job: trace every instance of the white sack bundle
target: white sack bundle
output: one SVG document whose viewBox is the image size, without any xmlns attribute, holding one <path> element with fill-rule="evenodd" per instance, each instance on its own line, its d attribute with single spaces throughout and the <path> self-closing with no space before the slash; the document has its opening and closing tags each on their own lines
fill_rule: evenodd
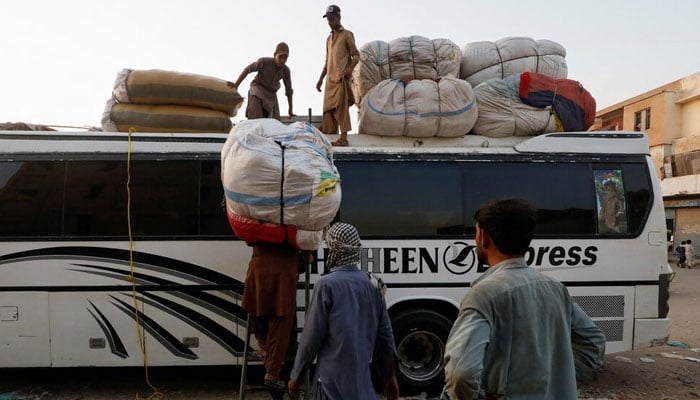
<svg viewBox="0 0 700 400">
<path fill-rule="evenodd" d="M 469 43 L 462 48 L 462 57 L 460 67 L 460 77 L 470 82 L 474 87 L 490 79 L 502 79 L 506 77 L 524 72 L 534 72 L 543 74 L 556 79 L 567 78 L 568 70 L 565 58 L 566 50 L 561 44 L 548 40 L 536 40 L 526 37 L 507 37 L 493 42 L 485 41 Z"/>
<path fill-rule="evenodd" d="M 479 112 L 478 117 L 472 129 L 473 134 L 491 137 L 526 136 L 532 136 L 540 134 L 559 131 L 556 121 L 556 116 L 550 107 L 543 109 L 523 104 L 519 96 L 520 75 L 513 75 L 503 79 L 493 79 L 476 86 L 474 90 Z"/>
<path fill-rule="evenodd" d="M 243 120 L 232 129 L 221 151 L 222 178 L 228 211 L 247 218 L 284 225 L 293 225 L 301 230 L 320 231 L 332 221 L 340 205 L 341 198 L 340 179 L 332 158 L 332 146 L 322 133 L 309 124 L 302 122 L 286 125 L 274 119 Z"/>
<path fill-rule="evenodd" d="M 471 130 L 477 118 L 477 108 L 473 89 L 468 82 L 448 75 L 437 81 L 427 79 L 404 82 L 400 80 L 386 80 L 381 82 L 367 93 L 362 104 L 362 111 L 359 121 L 359 133 L 384 136 L 433 137 L 456 137 L 463 136 Z"/>
<path fill-rule="evenodd" d="M 363 45 L 360 49 L 360 61 L 353 71 L 353 93 L 357 104 L 361 104 L 361 100 L 369 90 L 380 82 L 387 79 L 435 79 L 448 75 L 458 76 L 462 54 L 460 48 L 453 42 L 447 39 L 430 39 L 420 36 L 412 36 L 395 39 L 388 43 L 380 40 L 370 42 Z"/>
</svg>

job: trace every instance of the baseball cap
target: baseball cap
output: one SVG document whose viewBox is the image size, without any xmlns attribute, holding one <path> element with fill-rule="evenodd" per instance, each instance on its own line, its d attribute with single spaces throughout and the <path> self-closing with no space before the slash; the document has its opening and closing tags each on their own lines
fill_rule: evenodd
<svg viewBox="0 0 700 400">
<path fill-rule="evenodd" d="M 333 15 L 340 15 L 340 8 L 336 5 L 332 5 L 328 6 L 325 13 L 322 17 L 325 18 L 330 14 Z"/>
<path fill-rule="evenodd" d="M 285 42 L 281 42 L 277 44 L 274 54 L 284 54 L 289 55 L 289 47 Z"/>
</svg>

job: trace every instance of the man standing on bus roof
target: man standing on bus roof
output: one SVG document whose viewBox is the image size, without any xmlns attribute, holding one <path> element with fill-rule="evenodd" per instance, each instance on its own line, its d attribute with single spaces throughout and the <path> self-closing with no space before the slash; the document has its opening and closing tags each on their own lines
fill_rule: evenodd
<svg viewBox="0 0 700 400">
<path fill-rule="evenodd" d="M 288 116 L 293 118 L 293 92 L 289 67 L 286 65 L 289 55 L 289 47 L 285 42 L 281 42 L 276 45 L 273 57 L 263 57 L 247 66 L 241 73 L 236 82 L 231 84 L 237 89 L 248 74 L 253 72 L 257 73 L 250 86 L 246 111 L 246 117 L 250 119 L 269 118 L 280 119 L 280 111 L 276 92 L 280 87 L 279 80 L 283 81 L 288 102 Z"/>
<path fill-rule="evenodd" d="M 485 204 L 475 212 L 476 228 L 475 240 L 478 259 L 491 267 L 474 282 L 461 303 L 459 314 L 448 338 L 445 351 L 445 375 L 446 383 L 442 399 L 500 399 L 504 398 L 553 399 L 577 399 L 576 374 L 586 373 L 589 379 L 602 364 L 605 346 L 605 338 L 602 332 L 574 301 L 563 284 L 527 266 L 524 257 L 535 231 L 537 210 L 523 199 L 505 199 Z"/>
<path fill-rule="evenodd" d="M 288 384 L 289 394 L 296 399 L 299 395 L 299 380 L 303 372 L 316 359 L 316 398 L 333 400 L 350 399 L 377 400 L 370 374 L 370 362 L 374 362 L 385 370 L 379 374 L 387 378 L 382 385 L 385 396 L 391 400 L 398 399 L 398 385 L 396 379 L 396 369 L 392 367 L 395 359 L 395 347 L 391 325 L 382 292 L 373 282 L 370 276 L 358 268 L 362 246 L 359 234 L 354 226 L 344 223 L 335 223 L 326 231 L 325 242 L 329 249 L 326 265 L 330 272 L 326 273 L 316 282 L 301 338 Z"/>
<path fill-rule="evenodd" d="M 331 143 L 336 146 L 348 146 L 348 133 L 351 128 L 349 109 L 354 103 L 354 98 L 350 85 L 353 70 L 359 61 L 360 53 L 356 46 L 353 33 L 342 26 L 340 8 L 336 5 L 330 5 L 323 16 L 332 30 L 326 41 L 326 56 L 324 66 L 316 87 L 320 93 L 324 78 L 326 78 L 323 105 L 323 116 L 321 130 L 326 134 L 336 134 L 340 128 L 340 138 Z"/>
</svg>

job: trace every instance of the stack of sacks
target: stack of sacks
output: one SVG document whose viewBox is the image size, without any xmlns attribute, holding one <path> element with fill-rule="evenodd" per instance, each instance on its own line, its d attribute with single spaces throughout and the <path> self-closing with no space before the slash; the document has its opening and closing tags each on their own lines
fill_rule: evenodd
<svg viewBox="0 0 700 400">
<path fill-rule="evenodd" d="M 556 42 L 545 40 L 535 40 L 525 37 L 507 37 L 494 42 L 487 41 L 468 43 L 462 49 L 462 58 L 460 66 L 460 77 L 470 82 L 474 87 L 490 79 L 501 79 L 524 72 L 533 72 L 543 74 L 556 79 L 567 78 L 568 70 L 565 58 L 566 54 L 565 48 Z"/>
<path fill-rule="evenodd" d="M 230 118 L 235 115 L 244 100 L 235 87 L 227 81 L 211 77 L 193 74 L 159 70 L 136 70 L 124 69 L 116 77 L 112 98 L 108 100 L 102 119 L 103 131 L 127 131 L 131 127 L 142 132 L 228 132 L 232 125 Z"/>
<path fill-rule="evenodd" d="M 458 77 L 462 53 L 458 46 L 450 40 L 444 39 L 435 39 L 431 40 L 420 36 L 411 36 L 393 40 L 388 43 L 379 40 L 367 43 L 360 48 L 360 63 L 354 68 L 352 87 L 356 104 L 361 104 L 362 99 L 370 89 L 386 79 L 436 79 L 449 74 Z"/>
<path fill-rule="evenodd" d="M 359 133 L 386 136 L 431 137 L 454 137 L 463 136 L 471 130 L 477 118 L 477 109 L 474 92 L 469 82 L 447 75 L 438 81 L 429 79 L 404 81 L 395 79 L 383 81 L 370 90 L 362 102 L 362 111 L 359 121 Z"/>
<path fill-rule="evenodd" d="M 221 153 L 222 181 L 225 193 L 227 215 L 235 234 L 241 239 L 249 243 L 279 243 L 286 242 L 299 249 L 306 250 L 316 250 L 322 241 L 322 231 L 334 218 L 339 208 L 341 200 L 340 178 L 332 158 L 332 145 L 321 132 L 308 123 L 302 122 L 286 125 L 274 119 L 244 120 L 232 129 Z"/>
<path fill-rule="evenodd" d="M 531 136 L 543 133 L 562 131 L 569 132 L 586 130 L 593 124 L 595 116 L 595 101 L 588 91 L 577 81 L 565 79 L 553 79 L 541 74 L 525 72 L 502 79 L 493 79 L 478 85 L 474 89 L 479 111 L 478 117 L 471 133 L 492 137 L 523 136 Z"/>
</svg>

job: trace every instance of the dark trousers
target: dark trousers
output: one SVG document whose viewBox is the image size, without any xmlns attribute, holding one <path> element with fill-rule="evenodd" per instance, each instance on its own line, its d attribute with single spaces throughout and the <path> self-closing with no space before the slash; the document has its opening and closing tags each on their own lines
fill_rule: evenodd
<svg viewBox="0 0 700 400">
<path fill-rule="evenodd" d="M 266 374 L 272 377 L 279 377 L 283 366 L 286 353 L 291 339 L 294 322 L 294 315 L 284 316 L 255 316 L 251 315 L 251 320 L 255 337 L 264 355 L 264 363 Z"/>
</svg>

